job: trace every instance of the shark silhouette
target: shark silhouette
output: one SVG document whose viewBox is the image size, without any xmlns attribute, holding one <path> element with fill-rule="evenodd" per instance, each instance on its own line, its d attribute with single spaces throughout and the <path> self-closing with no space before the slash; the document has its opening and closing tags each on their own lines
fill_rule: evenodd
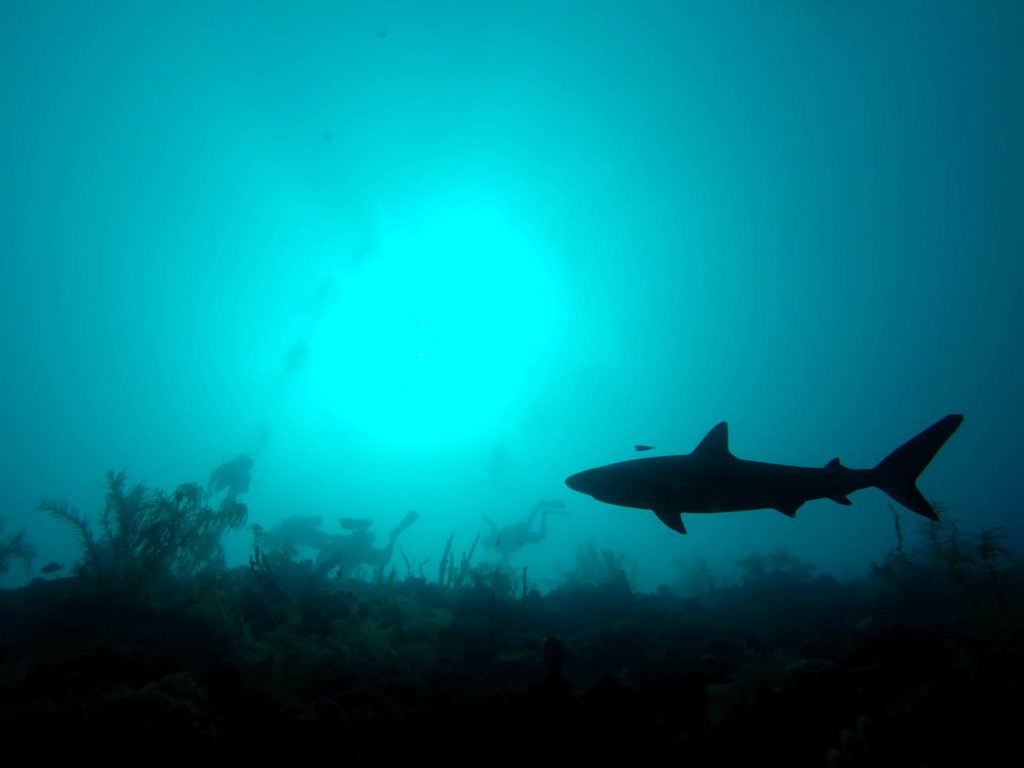
<svg viewBox="0 0 1024 768">
<path fill-rule="evenodd" d="M 652 510 L 665 525 L 682 534 L 687 533 L 681 518 L 683 512 L 704 513 L 773 508 L 792 518 L 800 506 L 810 500 L 824 498 L 850 506 L 849 494 L 868 487 L 876 487 L 910 510 L 929 519 L 938 520 L 938 515 L 916 486 L 916 479 L 964 420 L 961 414 L 951 414 L 940 420 L 895 450 L 872 469 L 849 469 L 836 458 L 822 468 L 803 467 L 750 461 L 737 458 L 729 451 L 727 422 L 714 426 L 691 454 L 629 460 L 579 472 L 565 479 L 567 487 L 606 503 L 627 507 Z"/>
</svg>

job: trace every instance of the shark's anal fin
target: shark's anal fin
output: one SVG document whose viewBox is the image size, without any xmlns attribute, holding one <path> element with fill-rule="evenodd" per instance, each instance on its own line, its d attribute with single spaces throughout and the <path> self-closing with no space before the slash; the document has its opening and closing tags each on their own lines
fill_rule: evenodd
<svg viewBox="0 0 1024 768">
<path fill-rule="evenodd" d="M 851 500 L 845 496 L 835 496 L 830 496 L 829 499 L 839 504 L 848 506 L 853 504 Z"/>
<path fill-rule="evenodd" d="M 687 532 L 682 520 L 680 511 L 676 510 L 655 509 L 654 512 L 657 516 L 665 525 L 681 534 L 686 534 Z"/>
</svg>

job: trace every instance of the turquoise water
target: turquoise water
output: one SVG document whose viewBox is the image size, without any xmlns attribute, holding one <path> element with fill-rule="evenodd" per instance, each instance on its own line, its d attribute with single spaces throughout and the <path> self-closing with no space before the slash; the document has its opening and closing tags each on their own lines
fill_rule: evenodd
<svg viewBox="0 0 1024 768">
<path fill-rule="evenodd" d="M 538 499 L 563 501 L 568 515 L 550 516 L 545 538 L 509 556 L 545 589 L 558 583 L 588 544 L 621 551 L 637 586 L 650 590 L 700 559 L 727 574 L 739 557 L 780 547 L 836 576 L 861 576 L 896 544 L 887 498 L 875 489 L 858 492 L 851 507 L 812 501 L 792 520 L 772 510 L 686 516 L 687 537 L 671 532 L 649 512 L 603 505 L 564 487 L 566 475 L 635 456 L 634 443 L 654 445 L 658 455 L 689 452 L 716 422 L 729 420 L 732 451 L 743 458 L 819 467 L 838 455 L 848 467 L 871 467 L 896 446 L 948 413 L 965 413 L 965 423 L 921 478 L 921 490 L 970 530 L 1003 526 L 1021 542 L 1017 476 L 1022 457 L 1021 154 L 1024 14 L 1016 3 L 804 2 L 146 3 L 4 2 L 0 8 L 0 425 L 0 512 L 6 533 L 23 530 L 38 552 L 30 574 L 12 566 L 4 585 L 31 578 L 46 561 L 75 562 L 79 551 L 71 532 L 34 508 L 52 496 L 98 515 L 108 468 L 160 489 L 206 479 L 217 466 L 244 451 L 254 458 L 248 520 L 270 529 L 292 515 L 318 515 L 333 534 L 337 516 L 373 519 L 380 539 L 413 508 L 420 516 L 399 542 L 410 560 L 438 562 L 449 534 L 458 553 L 489 527 L 525 520 Z M 229 563 L 245 563 L 252 538 L 240 532 L 227 541 Z"/>
</svg>

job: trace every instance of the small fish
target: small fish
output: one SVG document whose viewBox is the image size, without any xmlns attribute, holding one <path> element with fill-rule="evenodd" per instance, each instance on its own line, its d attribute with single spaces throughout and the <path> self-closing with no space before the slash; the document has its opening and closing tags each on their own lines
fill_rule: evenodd
<svg viewBox="0 0 1024 768">
<path fill-rule="evenodd" d="M 64 569 L 64 565 L 55 561 L 51 561 L 51 562 L 41 568 L 41 572 L 45 574 L 50 574 L 58 572 Z"/>
<path fill-rule="evenodd" d="M 638 452 L 653 450 L 655 446 L 653 446 L 639 444 L 634 446 L 634 450 Z"/>
</svg>

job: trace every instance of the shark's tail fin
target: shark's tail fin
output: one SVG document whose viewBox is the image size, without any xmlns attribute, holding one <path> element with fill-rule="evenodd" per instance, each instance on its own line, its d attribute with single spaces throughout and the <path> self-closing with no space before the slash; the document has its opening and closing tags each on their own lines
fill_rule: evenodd
<svg viewBox="0 0 1024 768">
<path fill-rule="evenodd" d="M 921 493 L 916 485 L 917 478 L 963 421 L 963 414 L 951 414 L 940 420 L 892 452 L 875 467 L 874 471 L 876 479 L 874 485 L 902 505 L 916 513 L 932 520 L 938 520 L 938 516 L 933 507 Z"/>
</svg>

